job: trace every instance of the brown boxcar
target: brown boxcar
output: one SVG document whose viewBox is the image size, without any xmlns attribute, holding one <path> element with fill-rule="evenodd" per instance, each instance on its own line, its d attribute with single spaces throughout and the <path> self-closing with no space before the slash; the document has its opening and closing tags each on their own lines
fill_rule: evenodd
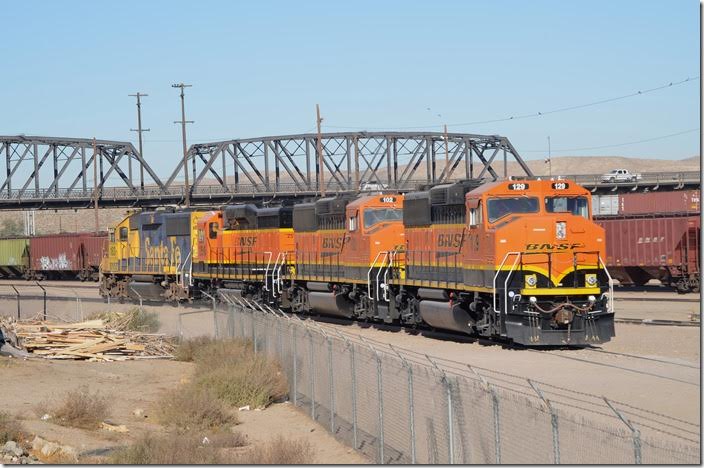
<svg viewBox="0 0 704 468">
<path fill-rule="evenodd" d="M 691 213 L 695 214 L 700 212 L 700 190 L 681 190 L 679 191 L 671 191 L 639 193 L 629 193 L 619 194 L 618 210 L 617 214 L 622 216 L 671 213 Z"/>
<path fill-rule="evenodd" d="M 27 275 L 28 279 L 60 279 L 77 278 L 84 281 L 88 279 L 97 280 L 100 263 L 106 247 L 107 235 L 103 233 L 68 233 L 30 237 L 29 250 L 30 260 Z"/>
<path fill-rule="evenodd" d="M 603 218 L 594 220 L 606 230 L 607 259 L 606 263 L 613 277 L 624 283 L 642 285 L 654 278 L 677 288 L 678 292 L 699 291 L 699 282 L 700 218 L 699 214 L 686 216 L 658 216 L 627 218 L 621 217 Z"/>
</svg>

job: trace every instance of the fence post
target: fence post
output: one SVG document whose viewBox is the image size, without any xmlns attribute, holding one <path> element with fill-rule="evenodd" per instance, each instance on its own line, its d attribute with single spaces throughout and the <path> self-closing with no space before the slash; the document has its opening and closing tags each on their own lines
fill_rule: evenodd
<svg viewBox="0 0 704 468">
<path fill-rule="evenodd" d="M 449 459 L 448 457 L 449 464 L 454 464 L 454 445 L 453 402 L 451 388 L 451 383 L 444 370 L 440 369 L 436 362 L 434 361 L 426 354 L 425 357 L 441 375 L 441 380 L 446 391 L 446 399 L 448 411 L 447 415 L 448 419 L 448 445 Z"/>
<path fill-rule="evenodd" d="M 35 281 L 36 285 L 42 289 L 43 293 L 43 320 L 46 321 L 47 319 L 47 298 L 46 289 L 37 281 Z"/>
<path fill-rule="evenodd" d="M 329 377 L 330 401 L 330 429 L 332 434 L 334 434 L 335 430 L 334 418 L 335 414 L 334 386 L 333 362 L 332 341 L 329 337 L 327 338 L 328 344 Z"/>
<path fill-rule="evenodd" d="M 411 464 L 417 464 L 416 455 L 415 424 L 414 417 L 414 406 L 413 383 L 413 371 L 412 367 L 402 355 L 389 343 L 390 347 L 396 354 L 402 362 L 403 366 L 407 368 L 407 383 L 408 385 L 407 390 L 409 406 L 408 408 L 409 414 L 409 428 L 411 448 Z"/>
<path fill-rule="evenodd" d="M 555 464 L 560 464 L 559 434 L 558 421 L 558 417 L 552 405 L 549 400 L 545 398 L 542 392 L 534 382 L 529 379 L 526 380 L 546 406 L 550 413 L 553 439 L 553 455 Z"/>
<path fill-rule="evenodd" d="M 487 382 L 485 378 L 474 369 L 471 365 L 467 364 L 467 366 L 480 380 L 485 386 L 492 397 L 494 424 L 495 448 L 495 464 L 501 464 L 501 452 L 500 423 L 499 400 L 498 396 L 492 385 Z"/>
<path fill-rule="evenodd" d="M 250 315 L 251 321 L 251 325 L 252 337 L 254 353 L 255 355 L 257 352 L 257 342 L 256 338 L 255 319 L 256 319 L 254 310 L 252 310 Z"/>
<path fill-rule="evenodd" d="M 367 346 L 371 349 L 375 356 L 377 364 L 377 396 L 379 412 L 378 418 L 379 428 L 379 463 L 384 465 L 384 429 L 383 392 L 382 369 L 381 357 L 375 348 L 368 343 L 360 335 L 360 339 L 367 344 Z"/>
<path fill-rule="evenodd" d="M 309 355 L 310 363 L 310 380 L 311 396 L 310 394 L 311 402 L 311 416 L 314 421 L 316 420 L 315 413 L 315 376 L 314 355 L 313 340 L 313 336 L 310 330 L 308 330 L 309 338 L 309 346 L 310 350 Z"/>
<path fill-rule="evenodd" d="M 293 401 L 294 407 L 297 406 L 297 350 L 296 341 L 297 331 L 295 326 L 293 326 L 292 333 L 292 337 L 293 371 Z"/>
<path fill-rule="evenodd" d="M 17 304 L 17 321 L 21 321 L 21 301 L 19 292 L 14 285 L 9 285 L 12 287 L 16 294 Z"/>
<path fill-rule="evenodd" d="M 628 428 L 632 433 L 633 439 L 635 464 L 641 464 L 642 462 L 641 444 L 640 435 L 640 431 L 632 425 L 632 424 L 621 412 L 616 409 L 606 397 L 602 397 L 604 401 L 607 405 L 618 417 Z"/>
</svg>

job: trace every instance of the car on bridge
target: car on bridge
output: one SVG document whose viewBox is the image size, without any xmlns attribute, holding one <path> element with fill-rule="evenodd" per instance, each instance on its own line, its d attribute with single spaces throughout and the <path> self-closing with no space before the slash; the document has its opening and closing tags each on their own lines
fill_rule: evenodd
<svg viewBox="0 0 704 468">
<path fill-rule="evenodd" d="M 631 173 L 626 169 L 615 169 L 601 176 L 601 181 L 604 182 L 616 183 L 621 182 L 635 182 L 642 179 L 641 174 Z"/>
</svg>

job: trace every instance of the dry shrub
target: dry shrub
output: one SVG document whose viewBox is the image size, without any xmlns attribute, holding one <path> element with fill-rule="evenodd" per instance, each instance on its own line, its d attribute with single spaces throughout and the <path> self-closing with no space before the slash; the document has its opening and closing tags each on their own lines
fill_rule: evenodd
<svg viewBox="0 0 704 468">
<path fill-rule="evenodd" d="M 250 452 L 243 455 L 242 460 L 238 463 L 251 464 L 283 465 L 304 464 L 312 464 L 314 456 L 312 448 L 309 442 L 302 440 L 295 440 L 287 439 L 281 436 L 277 437 L 266 443 L 256 445 Z"/>
<path fill-rule="evenodd" d="M 214 342 L 213 338 L 206 336 L 203 336 L 181 341 L 175 351 L 174 356 L 175 360 L 187 362 L 193 362 L 197 350 L 209 345 Z"/>
<path fill-rule="evenodd" d="M 237 424 L 237 418 L 222 401 L 217 398 L 211 390 L 191 384 L 186 384 L 168 392 L 161 398 L 158 405 L 157 416 L 162 424 L 173 427 L 179 430 L 210 429 L 230 424 Z"/>
<path fill-rule="evenodd" d="M 161 436 L 145 435 L 127 447 L 116 450 L 108 459 L 109 464 L 131 464 L 135 465 L 152 464 L 214 464 L 233 463 L 222 449 L 241 447 L 246 443 L 244 437 L 239 433 L 211 435 L 198 435 L 182 433 L 171 433 Z M 204 444 L 204 437 L 208 438 L 208 442 Z"/>
<path fill-rule="evenodd" d="M 10 440 L 18 442 L 21 440 L 26 431 L 22 425 L 17 419 L 6 412 L 0 412 L 0 445 Z"/>
<path fill-rule="evenodd" d="M 194 358 L 196 365 L 194 383 L 198 386 L 212 390 L 217 397 L 234 406 L 240 406 L 249 405 L 255 407 L 265 406 L 286 396 L 288 390 L 286 378 L 278 362 L 262 355 L 255 354 L 250 342 L 241 340 L 222 340 L 212 342 L 195 351 Z"/>
<path fill-rule="evenodd" d="M 59 404 L 51 413 L 55 422 L 61 425 L 87 429 L 95 429 L 99 427 L 101 422 L 105 420 L 109 415 L 109 401 L 107 397 L 99 394 L 98 392 L 92 393 L 86 385 L 79 388 L 68 392 Z"/>
<path fill-rule="evenodd" d="M 288 389 L 285 376 L 277 362 L 262 355 L 255 355 L 251 341 L 238 339 L 216 340 L 206 336 L 182 341 L 175 353 L 177 359 L 196 363 L 194 382 L 197 386 L 211 390 L 217 397 L 229 404 L 237 407 L 247 405 L 255 407 L 265 406 L 286 396 Z"/>
</svg>

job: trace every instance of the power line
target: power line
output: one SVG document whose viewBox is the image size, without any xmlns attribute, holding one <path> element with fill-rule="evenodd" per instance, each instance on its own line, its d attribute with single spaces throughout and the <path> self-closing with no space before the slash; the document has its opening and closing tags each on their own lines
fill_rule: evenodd
<svg viewBox="0 0 704 468">
<path fill-rule="evenodd" d="M 558 108 L 546 111 L 542 111 L 499 118 L 479 121 L 447 124 L 450 127 L 474 125 L 511 121 L 532 118 L 584 108 L 613 102 L 637 96 L 639 96 L 670 88 L 698 80 L 700 76 L 696 76 L 692 78 L 689 77 L 683 80 L 672 82 L 652 88 L 636 91 L 628 94 L 581 104 Z M 388 130 L 419 129 L 439 127 L 439 124 L 433 125 L 406 126 L 400 127 L 371 127 L 349 126 L 342 126 L 324 125 L 329 128 L 348 129 L 375 130 L 383 129 Z"/>
<path fill-rule="evenodd" d="M 628 142 L 613 144 L 597 146 L 576 148 L 554 149 L 552 151 L 566 152 L 571 151 L 584 151 L 618 147 L 637 144 L 665 139 L 681 135 L 699 131 L 699 128 L 691 129 L 670 134 L 646 139 Z M 521 153 L 544 153 L 548 151 L 544 149 L 542 150 L 522 150 Z"/>
</svg>

